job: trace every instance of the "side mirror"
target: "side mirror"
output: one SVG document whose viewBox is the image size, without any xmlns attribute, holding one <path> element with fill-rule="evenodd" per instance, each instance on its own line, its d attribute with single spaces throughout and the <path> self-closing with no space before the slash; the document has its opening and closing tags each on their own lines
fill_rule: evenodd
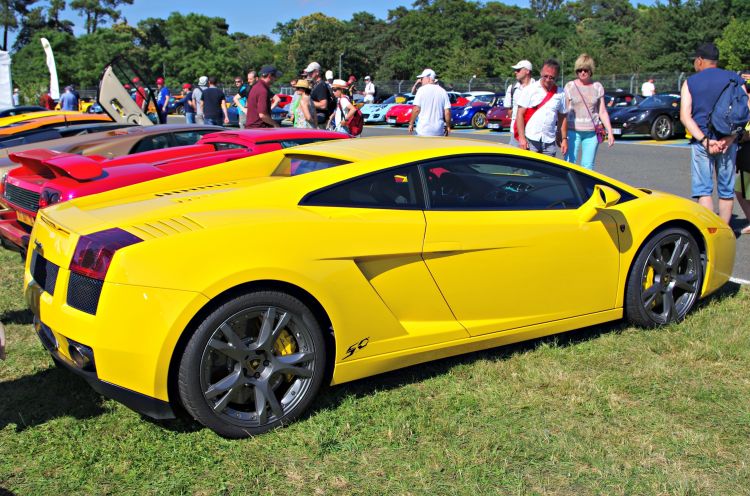
<svg viewBox="0 0 750 496">
<path fill-rule="evenodd" d="M 588 222 L 596 216 L 598 210 L 601 209 L 608 208 L 616 204 L 620 200 L 621 196 L 617 191 L 610 187 L 598 184 L 594 188 L 594 190 L 591 196 L 580 208 L 581 222 Z"/>
</svg>

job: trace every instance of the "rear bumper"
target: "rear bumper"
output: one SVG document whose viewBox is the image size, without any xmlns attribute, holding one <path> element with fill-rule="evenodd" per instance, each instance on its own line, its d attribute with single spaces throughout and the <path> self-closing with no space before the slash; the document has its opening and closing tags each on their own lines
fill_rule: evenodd
<svg viewBox="0 0 750 496">
<path fill-rule="evenodd" d="M 30 236 L 29 232 L 18 222 L 15 210 L 0 210 L 0 243 L 3 247 L 12 251 L 16 251 L 22 254 L 26 252 L 28 247 Z"/>
</svg>

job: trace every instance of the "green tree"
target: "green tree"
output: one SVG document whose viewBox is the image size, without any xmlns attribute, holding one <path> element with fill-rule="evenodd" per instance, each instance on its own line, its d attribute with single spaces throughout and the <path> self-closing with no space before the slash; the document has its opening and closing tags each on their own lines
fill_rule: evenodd
<svg viewBox="0 0 750 496">
<path fill-rule="evenodd" d="M 72 0 L 70 5 L 73 9 L 78 11 L 82 16 L 85 16 L 85 27 L 87 34 L 92 34 L 98 29 L 100 25 L 108 20 L 116 23 L 119 19 L 121 14 L 117 7 L 124 4 L 133 4 L 133 0 Z"/>
<path fill-rule="evenodd" d="M 721 37 L 717 41 L 717 45 L 719 49 L 721 61 L 725 68 L 729 70 L 737 71 L 746 69 L 750 63 L 750 20 L 746 20 L 732 19 L 725 28 Z"/>
<path fill-rule="evenodd" d="M 29 12 L 29 7 L 37 0 L 0 0 L 0 23 L 3 27 L 3 35 L 2 50 L 7 52 L 8 46 L 8 33 L 17 30 L 19 26 L 18 21 L 18 16 L 26 16 Z"/>
</svg>

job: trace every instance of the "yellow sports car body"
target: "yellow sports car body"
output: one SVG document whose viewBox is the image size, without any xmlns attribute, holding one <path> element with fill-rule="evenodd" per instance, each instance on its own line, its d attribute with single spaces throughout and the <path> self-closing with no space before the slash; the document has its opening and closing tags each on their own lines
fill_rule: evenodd
<svg viewBox="0 0 750 496">
<path fill-rule="evenodd" d="M 169 418 L 177 402 L 206 426 L 227 437 L 249 436 L 292 421 L 307 408 L 323 384 L 336 384 L 431 360 L 625 318 L 638 325 L 655 326 L 681 320 L 696 302 L 728 281 L 734 261 L 735 236 L 715 214 L 691 201 L 660 192 L 637 189 L 575 165 L 494 143 L 454 138 L 397 137 L 343 140 L 287 149 L 74 200 L 43 210 L 33 229 L 25 273 L 25 289 L 40 339 L 55 359 L 88 379 L 97 390 L 155 418 Z"/>
<path fill-rule="evenodd" d="M 45 111 L 33 112 L 0 118 L 0 127 L 4 127 L 13 124 L 43 117 L 78 114 L 78 112 L 71 111 L 51 110 Z"/>
</svg>

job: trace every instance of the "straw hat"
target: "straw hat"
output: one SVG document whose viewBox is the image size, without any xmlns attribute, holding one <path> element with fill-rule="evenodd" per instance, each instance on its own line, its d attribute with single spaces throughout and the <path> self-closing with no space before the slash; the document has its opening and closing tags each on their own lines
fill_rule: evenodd
<svg viewBox="0 0 750 496">
<path fill-rule="evenodd" d="M 302 89 L 311 89 L 309 82 L 305 79 L 301 79 L 297 81 L 297 82 L 294 86 L 295 89 L 301 88 Z"/>
<path fill-rule="evenodd" d="M 335 79 L 332 83 L 332 88 L 337 89 L 346 89 L 348 86 L 347 82 L 341 79 Z"/>
</svg>

